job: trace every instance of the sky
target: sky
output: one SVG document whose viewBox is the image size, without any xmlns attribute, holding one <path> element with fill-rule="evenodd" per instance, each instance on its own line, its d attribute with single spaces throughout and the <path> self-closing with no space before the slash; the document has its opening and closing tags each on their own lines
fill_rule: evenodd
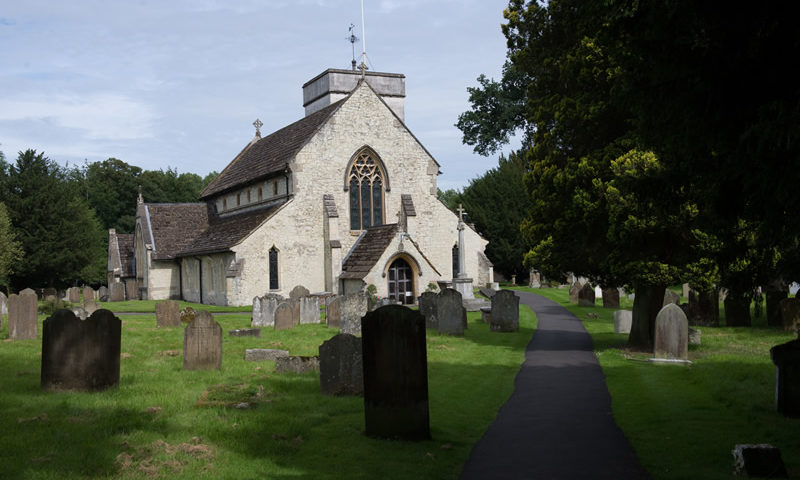
<svg viewBox="0 0 800 480">
<path fill-rule="evenodd" d="M 0 0 L 0 149 L 11 163 L 19 151 L 32 148 L 64 166 L 115 158 L 147 170 L 172 168 L 201 175 L 222 170 L 254 136 L 253 120 L 261 119 L 263 137 L 303 117 L 302 85 L 328 68 L 350 68 L 352 53 L 348 28 L 355 24 L 357 57 L 362 49 L 361 0 L 69 0 Z M 401 73 L 406 76 L 405 124 L 441 165 L 440 189 L 461 188 L 497 164 L 497 156 L 481 157 L 461 142 L 461 133 L 454 125 L 459 114 L 469 109 L 467 86 L 476 86 L 480 73 L 499 80 L 507 48 L 501 27 L 506 0 L 363 0 L 367 63 L 371 71 Z"/>
</svg>

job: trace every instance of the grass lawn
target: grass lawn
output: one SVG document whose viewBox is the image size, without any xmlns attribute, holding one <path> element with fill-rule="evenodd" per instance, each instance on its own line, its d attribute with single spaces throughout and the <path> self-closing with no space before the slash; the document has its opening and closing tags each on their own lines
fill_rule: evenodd
<svg viewBox="0 0 800 480">
<path fill-rule="evenodd" d="M 613 333 L 613 310 L 601 308 L 602 301 L 598 299 L 596 307 L 581 307 L 569 304 L 567 290 L 519 288 L 547 297 L 563 305 L 580 319 L 593 338 L 595 351 L 604 371 L 612 398 L 615 419 L 633 445 L 643 464 L 655 479 L 731 479 L 733 467 L 731 451 L 736 443 L 769 443 L 779 448 L 791 478 L 800 476 L 800 419 L 788 419 L 776 413 L 774 405 L 775 385 L 775 367 L 770 360 L 769 350 L 772 346 L 795 339 L 797 334 L 764 327 L 698 327 L 702 332 L 702 346 L 690 347 L 689 356 L 693 363 L 690 367 L 654 365 L 647 362 L 648 355 L 625 351 L 627 335 Z M 590 313 L 598 314 L 597 320 L 586 316 Z"/>
<path fill-rule="evenodd" d="M 262 338 L 227 336 L 227 330 L 250 327 L 249 311 L 217 316 L 224 330 L 222 371 L 182 371 L 183 328 L 157 329 L 155 323 L 153 302 L 123 302 L 103 305 L 115 311 L 148 312 L 123 316 L 120 388 L 98 393 L 53 393 L 40 390 L 41 320 L 38 340 L 10 341 L 5 318 L 0 333 L 0 478 L 18 479 L 71 478 L 131 478 L 340 479 L 438 479 L 457 478 L 470 451 L 513 390 L 513 380 L 524 358 L 524 349 L 536 326 L 535 316 L 526 306 L 521 309 L 519 333 L 491 333 L 476 312 L 468 314 L 469 328 L 464 338 L 440 336 L 430 330 L 427 335 L 431 441 L 409 442 L 370 439 L 364 435 L 363 399 L 359 397 L 327 397 L 320 394 L 318 374 L 274 374 L 274 362 L 243 362 L 245 348 L 283 348 L 295 355 L 316 355 L 320 344 L 336 333 L 323 325 L 303 325 L 289 331 L 262 330 Z M 254 408 L 240 410 L 230 406 L 243 401 L 253 402 Z"/>
</svg>

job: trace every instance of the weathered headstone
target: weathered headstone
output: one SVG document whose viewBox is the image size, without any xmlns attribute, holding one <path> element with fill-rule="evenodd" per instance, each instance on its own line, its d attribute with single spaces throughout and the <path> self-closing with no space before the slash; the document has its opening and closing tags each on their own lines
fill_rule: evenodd
<svg viewBox="0 0 800 480">
<path fill-rule="evenodd" d="M 220 369 L 222 361 L 222 329 L 219 323 L 215 322 L 211 313 L 204 311 L 199 311 L 195 318 L 184 330 L 184 370 L 205 370 Z"/>
<path fill-rule="evenodd" d="M 775 346 L 770 349 L 770 356 L 772 361 L 776 366 L 776 408 L 778 412 L 789 417 L 800 417 L 800 332 L 798 332 L 798 338 L 789 342 Z"/>
<path fill-rule="evenodd" d="M 294 309 L 291 301 L 284 301 L 277 306 L 274 317 L 274 330 L 281 330 L 292 329 L 296 323 L 294 317 Z"/>
<path fill-rule="evenodd" d="M 229 336 L 242 337 L 252 337 L 261 338 L 261 328 L 249 328 L 247 329 L 239 329 L 229 330 Z"/>
<path fill-rule="evenodd" d="M 782 460 L 781 454 L 779 449 L 769 444 L 740 444 L 735 446 L 732 452 L 734 459 L 734 474 L 740 476 L 767 478 L 788 478 L 788 473 Z"/>
<path fill-rule="evenodd" d="M 101 302 L 105 302 L 109 300 L 109 291 L 107 287 L 105 286 L 101 286 L 98 290 L 98 300 Z"/>
<path fill-rule="evenodd" d="M 70 287 L 67 291 L 67 295 L 69 303 L 80 303 L 81 301 L 81 292 L 79 288 L 77 287 Z"/>
<path fill-rule="evenodd" d="M 41 374 L 41 388 L 48 390 L 98 391 L 118 386 L 120 378 L 121 327 L 121 322 L 110 310 L 100 309 L 95 312 L 86 320 L 79 319 L 71 311 L 63 309 L 57 311 L 43 322 Z"/>
<path fill-rule="evenodd" d="M 448 288 L 437 294 L 436 303 L 436 309 L 438 324 L 437 329 L 439 334 L 443 334 L 459 336 L 463 336 L 465 327 L 466 311 L 462 304 L 462 296 L 458 291 Z"/>
<path fill-rule="evenodd" d="M 327 300 L 326 311 L 326 323 L 329 328 L 340 328 L 341 322 L 341 309 L 342 297 L 338 296 L 331 297 Z"/>
<path fill-rule="evenodd" d="M 38 299 L 37 293 L 33 290 L 34 289 L 29 288 L 25 288 L 18 294 L 22 295 L 24 294 L 37 296 L 37 301 Z"/>
<path fill-rule="evenodd" d="M 407 440 L 426 440 L 430 438 L 428 395 L 427 360 L 424 317 L 419 313 L 402 306 L 390 305 L 368 313 L 363 318 L 362 333 L 365 423 L 366 433 L 370 437 L 397 438 Z"/>
<path fill-rule="evenodd" d="M 692 289 L 689 293 L 689 300 L 685 311 L 690 325 L 711 326 L 719 326 L 719 304 L 717 300 L 717 296 L 713 289 L 705 292 L 698 292 Z"/>
<path fill-rule="evenodd" d="M 269 349 L 263 349 L 257 348 L 255 349 L 246 349 L 245 354 L 244 361 L 260 361 L 275 360 L 279 357 L 289 356 L 289 350 Z"/>
<path fill-rule="evenodd" d="M 541 274 L 532 267 L 529 271 L 529 288 L 541 288 L 542 284 L 541 283 Z"/>
<path fill-rule="evenodd" d="M 114 302 L 119 302 L 125 300 L 125 289 L 124 285 L 120 282 L 112 282 L 110 288 L 109 301 Z"/>
<path fill-rule="evenodd" d="M 83 307 L 87 314 L 90 315 L 94 313 L 94 312 L 98 310 L 98 304 L 93 301 L 89 303 L 85 303 Z"/>
<path fill-rule="evenodd" d="M 614 322 L 614 333 L 623 334 L 629 334 L 631 330 L 632 320 L 632 312 L 629 310 L 619 310 L 614 312 L 613 316 Z"/>
<path fill-rule="evenodd" d="M 780 306 L 782 322 L 784 329 L 794 331 L 800 330 L 800 298 L 787 298 L 780 301 Z"/>
<path fill-rule="evenodd" d="M 683 283 L 682 286 L 682 297 L 688 299 L 690 290 L 690 286 L 689 283 Z"/>
<path fill-rule="evenodd" d="M 167 327 L 179 327 L 181 324 L 180 315 L 179 302 L 174 300 L 167 300 L 156 303 L 155 309 L 157 324 L 158 328 Z"/>
<path fill-rule="evenodd" d="M 665 291 L 663 303 L 662 305 L 666 305 L 671 303 L 673 304 L 680 305 L 680 296 L 676 293 L 671 290 L 668 287 Z"/>
<path fill-rule="evenodd" d="M 519 297 L 515 295 L 513 291 L 509 290 L 499 290 L 493 297 L 491 303 L 491 319 L 490 330 L 498 332 L 515 332 L 519 331 Z"/>
<path fill-rule="evenodd" d="M 2 315 L 7 315 L 8 313 L 7 302 L 8 300 L 6 296 L 3 292 L 0 292 L 0 326 L 2 326 Z"/>
<path fill-rule="evenodd" d="M 253 300 L 253 305 L 251 326 L 256 327 L 274 327 L 274 321 L 275 311 L 279 303 L 278 298 L 265 296 L 263 297 L 255 297 Z"/>
<path fill-rule="evenodd" d="M 337 334 L 319 346 L 320 378 L 321 393 L 325 395 L 363 395 L 362 340 L 350 334 Z"/>
<path fill-rule="evenodd" d="M 577 304 L 579 303 L 579 293 L 583 285 L 577 281 L 572 283 L 569 290 L 569 299 L 570 303 Z"/>
<path fill-rule="evenodd" d="M 92 288 L 88 286 L 84 286 L 82 290 L 83 301 L 84 303 L 91 302 L 93 303 L 95 300 L 95 292 Z"/>
<path fill-rule="evenodd" d="M 36 294 L 24 291 L 18 295 L 16 294 L 11 294 L 8 300 L 8 320 L 9 338 L 15 340 L 36 339 L 38 334 L 38 303 Z"/>
<path fill-rule="evenodd" d="M 289 295 L 289 299 L 294 300 L 310 295 L 310 291 L 306 288 L 300 285 L 298 285 L 291 290 Z"/>
<path fill-rule="evenodd" d="M 72 307 L 71 311 L 75 316 L 81 320 L 85 320 L 88 318 L 89 314 L 86 309 L 80 306 L 76 306 Z"/>
<path fill-rule="evenodd" d="M 673 303 L 667 303 L 659 312 L 656 317 L 655 328 L 654 357 L 660 359 L 688 360 L 688 322 L 684 313 L 678 306 Z"/>
<path fill-rule="evenodd" d="M 688 330 L 688 344 L 690 345 L 697 346 L 701 345 L 702 339 L 702 330 L 694 329 L 690 327 Z"/>
<path fill-rule="evenodd" d="M 125 282 L 125 297 L 129 300 L 139 300 L 139 295 L 138 282 L 134 280 L 130 279 Z"/>
<path fill-rule="evenodd" d="M 306 296 L 298 299 L 299 303 L 299 324 L 320 324 L 320 305 L 318 296 Z"/>
<path fill-rule="evenodd" d="M 319 372 L 319 357 L 315 356 L 283 356 L 275 358 L 276 365 L 275 372 L 280 373 L 295 373 L 299 374 L 313 372 Z"/>
<path fill-rule="evenodd" d="M 491 298 L 496 292 L 496 290 L 489 288 L 482 288 L 478 290 L 480 294 L 488 299 L 492 299 Z"/>
<path fill-rule="evenodd" d="M 425 319 L 425 324 L 427 329 L 438 329 L 438 321 L 436 308 L 437 306 L 437 292 L 424 292 L 418 299 L 418 303 L 419 311 Z"/>
<path fill-rule="evenodd" d="M 341 320 L 340 333 L 348 333 L 357 336 L 361 336 L 361 319 L 368 311 L 368 298 L 364 293 L 348 294 L 342 297 L 341 312 Z"/>
<path fill-rule="evenodd" d="M 596 293 L 594 288 L 587 282 L 578 292 L 578 306 L 595 306 Z"/>
<path fill-rule="evenodd" d="M 620 308 L 620 294 L 619 289 L 615 288 L 606 288 L 602 290 L 602 300 L 604 308 Z"/>
</svg>

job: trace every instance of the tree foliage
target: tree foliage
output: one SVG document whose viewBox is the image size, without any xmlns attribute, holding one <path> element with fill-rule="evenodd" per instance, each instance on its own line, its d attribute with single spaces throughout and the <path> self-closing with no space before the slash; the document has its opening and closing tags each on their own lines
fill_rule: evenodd
<svg viewBox="0 0 800 480">
<path fill-rule="evenodd" d="M 19 242 L 18 242 L 4 203 L 0 203 L 0 285 L 8 287 L 10 275 L 23 259 L 24 253 Z"/>
</svg>

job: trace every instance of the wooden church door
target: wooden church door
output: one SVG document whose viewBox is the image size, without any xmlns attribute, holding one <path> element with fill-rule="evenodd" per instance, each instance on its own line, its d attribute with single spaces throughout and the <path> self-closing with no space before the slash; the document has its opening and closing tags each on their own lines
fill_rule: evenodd
<svg viewBox="0 0 800 480">
<path fill-rule="evenodd" d="M 388 289 L 390 298 L 402 304 L 413 304 L 415 299 L 414 296 L 413 272 L 409 264 L 400 257 L 392 263 L 389 269 L 388 276 Z"/>
</svg>

